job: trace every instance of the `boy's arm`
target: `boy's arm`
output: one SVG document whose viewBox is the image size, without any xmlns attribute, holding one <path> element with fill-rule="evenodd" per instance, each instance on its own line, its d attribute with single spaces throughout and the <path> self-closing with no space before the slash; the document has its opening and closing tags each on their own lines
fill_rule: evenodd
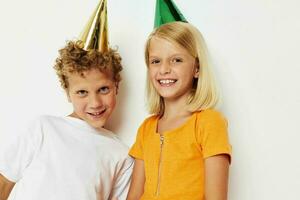
<svg viewBox="0 0 300 200">
<path fill-rule="evenodd" d="M 129 156 L 128 155 L 124 161 L 123 160 L 122 167 L 119 169 L 118 174 L 113 184 L 113 188 L 109 199 L 112 200 L 125 200 L 127 195 L 131 179 L 132 171 L 133 167 L 134 159 Z"/>
<path fill-rule="evenodd" d="M 0 175 L 0 200 L 7 200 L 8 197 L 15 184 L 15 183 L 8 180 L 1 174 Z"/>
<path fill-rule="evenodd" d="M 135 159 L 135 162 L 133 170 L 132 178 L 131 183 L 128 194 L 127 199 L 128 200 L 139 200 L 141 197 L 144 191 L 145 177 L 144 162 L 143 160 Z"/>
<path fill-rule="evenodd" d="M 227 200 L 228 179 L 229 169 L 229 159 L 228 155 L 222 154 L 220 155 L 213 156 L 205 159 L 205 200 Z"/>
</svg>

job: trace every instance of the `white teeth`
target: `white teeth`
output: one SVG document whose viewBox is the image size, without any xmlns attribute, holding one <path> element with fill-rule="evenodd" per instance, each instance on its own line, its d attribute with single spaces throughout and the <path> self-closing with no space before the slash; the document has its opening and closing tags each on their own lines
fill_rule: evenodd
<svg viewBox="0 0 300 200">
<path fill-rule="evenodd" d="M 166 84 L 173 83 L 176 81 L 174 80 L 166 79 L 168 80 L 160 80 L 158 81 L 162 84 Z"/>
<path fill-rule="evenodd" d="M 100 111 L 102 112 L 98 112 L 90 113 L 91 115 L 96 116 L 100 115 L 105 111 Z"/>
</svg>

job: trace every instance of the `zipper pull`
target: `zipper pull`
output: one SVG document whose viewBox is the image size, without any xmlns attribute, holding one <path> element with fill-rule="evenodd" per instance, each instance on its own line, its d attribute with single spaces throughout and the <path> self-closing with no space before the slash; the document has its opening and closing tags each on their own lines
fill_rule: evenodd
<svg viewBox="0 0 300 200">
<path fill-rule="evenodd" d="M 162 135 L 160 135 L 160 145 L 162 146 L 164 143 L 164 136 Z"/>
</svg>

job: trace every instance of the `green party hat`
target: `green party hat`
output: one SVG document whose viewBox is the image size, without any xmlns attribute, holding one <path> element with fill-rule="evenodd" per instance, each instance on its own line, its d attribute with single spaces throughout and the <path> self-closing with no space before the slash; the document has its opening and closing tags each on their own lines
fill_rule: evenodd
<svg viewBox="0 0 300 200">
<path fill-rule="evenodd" d="M 175 21 L 179 21 L 188 22 L 175 4 L 172 0 L 156 0 L 155 21 L 154 19 L 154 28 L 156 28 L 162 25 L 163 24 Z"/>
</svg>

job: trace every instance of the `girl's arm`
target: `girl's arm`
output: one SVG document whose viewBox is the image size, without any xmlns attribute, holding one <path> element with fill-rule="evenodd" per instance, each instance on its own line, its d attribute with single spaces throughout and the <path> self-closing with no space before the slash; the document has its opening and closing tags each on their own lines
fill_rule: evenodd
<svg viewBox="0 0 300 200">
<path fill-rule="evenodd" d="M 0 175 L 0 200 L 7 200 L 8 197 L 15 184 L 15 183 L 8 180 L 1 174 Z"/>
<path fill-rule="evenodd" d="M 224 154 L 213 156 L 205 159 L 205 200 L 227 200 L 228 181 L 229 167 L 229 156 Z"/>
<path fill-rule="evenodd" d="M 139 200 L 141 197 L 144 191 L 145 177 L 144 162 L 143 160 L 135 159 L 135 162 L 133 170 L 131 183 L 128 194 L 127 199 L 128 200 Z"/>
</svg>

